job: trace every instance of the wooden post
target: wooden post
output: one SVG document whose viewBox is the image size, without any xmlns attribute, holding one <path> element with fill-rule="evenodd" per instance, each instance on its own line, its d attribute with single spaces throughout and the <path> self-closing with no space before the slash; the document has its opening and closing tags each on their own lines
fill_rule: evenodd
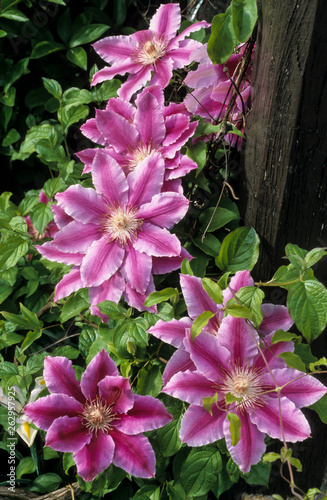
<svg viewBox="0 0 327 500">
<path fill-rule="evenodd" d="M 327 0 L 262 0 L 259 4 L 259 24 L 252 85 L 252 109 L 247 119 L 246 133 L 248 138 L 243 158 L 243 170 L 241 184 L 237 190 L 242 196 L 244 223 L 255 228 L 261 238 L 260 259 L 252 273 L 256 279 L 269 280 L 279 266 L 289 262 L 282 260 L 285 245 L 289 242 L 309 250 L 318 246 L 327 246 L 327 20 Z M 327 436 L 326 427 L 313 412 L 308 411 L 314 438 L 290 447 L 303 463 L 303 473 L 295 475 L 296 484 L 306 491 L 310 487 L 321 487 L 327 460 Z M 313 343 L 313 351 L 319 358 L 327 353 L 326 334 Z M 289 486 L 275 475 L 271 493 L 290 494 Z M 317 277 L 327 285 L 326 260 L 316 270 Z"/>
</svg>

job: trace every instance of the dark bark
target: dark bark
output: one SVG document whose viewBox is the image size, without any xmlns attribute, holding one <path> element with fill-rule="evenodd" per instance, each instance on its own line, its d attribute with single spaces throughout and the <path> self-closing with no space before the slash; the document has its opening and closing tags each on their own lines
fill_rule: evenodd
<svg viewBox="0 0 327 500">
<path fill-rule="evenodd" d="M 244 154 L 244 167 L 239 191 L 242 195 L 244 223 L 255 228 L 261 238 L 260 258 L 252 273 L 256 279 L 269 280 L 279 266 L 287 263 L 283 258 L 285 245 L 290 242 L 308 250 L 320 246 L 327 246 L 327 190 L 327 113 L 327 66 L 326 62 L 327 46 L 327 5 L 325 0 L 263 0 L 259 5 L 259 21 L 256 54 L 253 73 L 252 109 L 247 119 L 246 133 L 248 138 Z M 314 438 L 293 446 L 294 454 L 303 462 L 303 472 L 296 475 L 296 484 L 306 491 L 310 487 L 319 487 L 322 483 L 325 466 L 327 461 L 326 428 L 313 412 L 308 411 Z M 326 335 L 322 335 L 313 345 L 313 353 L 319 357 L 326 355 Z M 271 492 L 285 495 L 290 493 L 289 487 L 279 479 L 277 472 Z M 317 278 L 327 283 L 326 259 L 316 269 Z M 264 290 L 268 298 L 274 302 L 271 292 Z"/>
</svg>

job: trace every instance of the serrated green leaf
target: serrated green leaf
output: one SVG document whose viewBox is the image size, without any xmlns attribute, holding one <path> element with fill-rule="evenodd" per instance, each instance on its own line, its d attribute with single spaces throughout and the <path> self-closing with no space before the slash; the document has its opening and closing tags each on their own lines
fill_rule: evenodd
<svg viewBox="0 0 327 500">
<path fill-rule="evenodd" d="M 149 294 L 149 296 L 145 299 L 144 304 L 146 307 L 150 307 L 154 305 L 170 299 L 170 298 L 179 294 L 178 289 L 174 288 L 169 287 L 171 288 L 166 288 L 160 291 L 156 291 Z"/>
<path fill-rule="evenodd" d="M 232 54 L 237 42 L 233 27 L 231 6 L 224 12 L 226 13 L 216 15 L 212 20 L 211 33 L 207 48 L 209 57 L 214 64 L 221 64 L 227 61 Z"/>
<path fill-rule="evenodd" d="M 31 222 L 41 235 L 42 235 L 48 223 L 53 220 L 53 213 L 51 207 L 51 205 L 42 203 L 38 203 L 38 204 L 34 206 L 31 210 L 30 214 Z"/>
<path fill-rule="evenodd" d="M 234 32 L 239 42 L 246 42 L 251 35 L 256 22 L 258 17 L 257 10 L 256 0 L 232 0 L 231 7 L 232 5 L 232 19 Z"/>
<path fill-rule="evenodd" d="M 117 97 L 117 91 L 122 83 L 117 79 L 111 79 L 113 80 L 103 82 L 101 85 L 97 86 L 91 91 L 94 101 L 100 101 L 107 100 L 113 97 Z"/>
<path fill-rule="evenodd" d="M 292 287 L 289 287 L 287 302 L 290 314 L 297 327 L 309 343 L 319 336 L 326 326 L 327 320 L 327 291 L 323 284 L 314 279 L 308 279 L 294 284 Z"/>
<path fill-rule="evenodd" d="M 96 305 L 99 307 L 100 311 L 102 314 L 106 314 L 110 319 L 121 319 L 126 317 L 126 312 L 125 308 L 119 305 L 112 301 L 107 300 L 107 301 L 100 302 L 100 303 Z"/>
<path fill-rule="evenodd" d="M 202 330 L 208 323 L 210 319 L 216 314 L 210 311 L 204 311 L 194 320 L 191 329 L 191 340 L 193 341 L 196 336 L 200 334 Z"/>
<path fill-rule="evenodd" d="M 60 321 L 63 323 L 69 319 L 79 314 L 83 310 L 89 308 L 89 304 L 84 297 L 78 294 L 78 292 L 69 297 L 65 302 L 62 311 L 60 315 Z"/>
<path fill-rule="evenodd" d="M 73 124 L 85 119 L 88 115 L 89 114 L 89 110 L 88 106 L 84 105 L 79 105 L 75 107 L 70 107 L 68 110 L 66 107 L 62 108 L 61 112 L 58 111 L 58 117 L 60 121 L 62 121 L 64 126 L 66 130 Z"/>
<path fill-rule="evenodd" d="M 33 59 L 38 59 L 48 55 L 54 52 L 62 50 L 66 47 L 65 46 L 56 42 L 52 42 L 48 41 L 45 40 L 40 42 L 35 45 L 32 51 L 30 58 Z"/>
<path fill-rule="evenodd" d="M 80 45 L 87 44 L 101 37 L 109 28 L 109 26 L 101 24 L 90 24 L 89 26 L 85 26 L 77 30 L 71 37 L 68 44 L 71 49 Z"/>
<path fill-rule="evenodd" d="M 60 100 L 60 99 L 62 95 L 62 90 L 61 86 L 57 81 L 53 79 L 49 79 L 44 77 L 42 77 L 44 88 L 57 99 Z"/>
<path fill-rule="evenodd" d="M 227 235 L 223 241 L 219 255 L 215 260 L 217 266 L 224 271 L 235 272 L 241 270 L 252 270 L 258 258 L 259 252 L 259 238 L 253 227 L 240 227 Z"/>
<path fill-rule="evenodd" d="M 0 246 L 0 270 L 6 270 L 16 265 L 19 259 L 25 255 L 28 251 L 29 245 L 27 241 L 21 238 L 13 236 L 9 239 L 3 242 Z"/>
<path fill-rule="evenodd" d="M 290 368 L 294 368 L 300 371 L 305 372 L 306 372 L 306 366 L 298 355 L 292 352 L 283 352 L 278 355 L 278 357 L 281 357 L 286 363 Z"/>
<path fill-rule="evenodd" d="M 182 486 L 188 498 L 189 497 L 196 497 L 207 494 L 216 482 L 218 474 L 222 471 L 222 461 L 220 453 L 215 446 L 206 446 L 199 449 L 195 448 L 192 449 L 184 462 L 181 469 L 180 480 Z"/>
<path fill-rule="evenodd" d="M 162 428 L 157 430 L 156 436 L 159 449 L 161 453 L 164 457 L 169 457 L 175 455 L 182 445 L 181 441 L 179 437 L 180 423 L 181 425 L 180 419 L 171 422 L 166 425 Z"/>
</svg>

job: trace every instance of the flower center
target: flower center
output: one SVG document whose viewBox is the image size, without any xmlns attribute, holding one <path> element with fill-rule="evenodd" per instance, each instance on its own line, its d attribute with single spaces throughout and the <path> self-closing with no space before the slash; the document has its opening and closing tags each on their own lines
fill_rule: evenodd
<svg viewBox="0 0 327 500">
<path fill-rule="evenodd" d="M 92 433 L 94 432 L 96 434 L 100 430 L 106 433 L 114 427 L 110 424 L 117 419 L 116 413 L 112 413 L 112 405 L 107 405 L 98 395 L 95 400 L 86 402 L 82 416 L 83 422 L 86 428 Z"/>
<path fill-rule="evenodd" d="M 141 144 L 141 145 L 134 149 L 129 152 L 129 154 L 130 158 L 128 159 L 126 163 L 125 168 L 126 173 L 128 173 L 134 170 L 137 165 L 143 160 L 150 156 L 152 154 L 156 152 L 157 150 L 152 147 L 151 144 Z"/>
<path fill-rule="evenodd" d="M 145 66 L 155 63 L 156 60 L 164 56 L 167 48 L 167 43 L 162 36 L 154 35 L 153 34 L 153 38 L 141 41 L 137 50 L 134 55 L 135 61 Z"/>
<path fill-rule="evenodd" d="M 109 237 L 111 241 L 119 241 L 124 247 L 130 240 L 137 235 L 137 231 L 142 224 L 144 220 L 136 218 L 137 211 L 135 208 L 121 207 L 117 207 L 104 217 L 102 224 L 105 232 Z"/>
<path fill-rule="evenodd" d="M 260 384 L 260 370 L 254 369 L 248 366 L 242 367 L 237 366 L 228 373 L 227 372 L 225 380 L 220 389 L 224 394 L 230 393 L 237 398 L 241 399 L 240 403 L 236 403 L 236 409 L 248 410 L 252 407 L 263 404 L 263 398 L 260 397 L 264 390 L 261 382 Z"/>
</svg>

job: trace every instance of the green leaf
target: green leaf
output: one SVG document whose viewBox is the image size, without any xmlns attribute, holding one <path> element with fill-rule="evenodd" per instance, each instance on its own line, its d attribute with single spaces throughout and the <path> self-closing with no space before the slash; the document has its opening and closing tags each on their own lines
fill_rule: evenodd
<svg viewBox="0 0 327 500">
<path fill-rule="evenodd" d="M 315 279 L 309 279 L 295 283 L 291 288 L 290 286 L 287 300 L 287 304 L 290 314 L 296 325 L 306 339 L 308 343 L 311 343 L 314 339 L 318 337 L 325 327 L 327 322 L 327 291 L 323 284 Z"/>
<path fill-rule="evenodd" d="M 237 38 L 241 43 L 246 42 L 251 35 L 256 22 L 258 17 L 257 13 L 257 9 L 256 0 L 232 0 L 231 7 L 232 5 L 232 16 L 233 26 L 234 32 Z"/>
<path fill-rule="evenodd" d="M 297 245 L 290 243 L 288 243 L 285 248 L 285 252 L 287 257 L 291 256 L 292 255 L 296 255 L 304 259 L 306 255 L 308 252 L 304 249 L 301 248 Z"/>
<path fill-rule="evenodd" d="M 49 222 L 53 220 L 53 213 L 50 205 L 48 205 L 43 203 L 39 203 L 34 206 L 31 210 L 30 214 L 31 222 L 41 235 L 43 234 L 45 228 Z"/>
<path fill-rule="evenodd" d="M 204 311 L 195 319 L 192 325 L 191 330 L 191 340 L 193 341 L 196 336 L 200 334 L 202 330 L 208 323 L 211 318 L 215 316 L 215 313 L 214 313 L 210 311 Z"/>
<path fill-rule="evenodd" d="M 19 479 L 24 475 L 27 474 L 31 474 L 36 470 L 36 466 L 32 457 L 23 457 L 20 461 L 17 467 L 16 472 L 16 478 Z"/>
<path fill-rule="evenodd" d="M 16 89 L 13 87 L 11 87 L 8 91 L 3 94 L 5 95 L 0 96 L 0 102 L 6 106 L 11 107 L 13 107 L 15 103 Z"/>
<path fill-rule="evenodd" d="M 100 311 L 102 314 L 106 314 L 110 319 L 115 319 L 113 320 L 120 319 L 126 317 L 126 310 L 121 306 L 112 301 L 107 300 L 107 301 L 100 302 L 100 303 L 96 305 L 99 307 Z"/>
<path fill-rule="evenodd" d="M 286 363 L 290 368 L 294 368 L 300 371 L 305 372 L 306 372 L 306 366 L 298 355 L 292 352 L 286 352 L 278 354 L 278 357 L 281 357 Z"/>
<path fill-rule="evenodd" d="M 259 238 L 253 227 L 240 227 L 226 236 L 223 242 L 219 255 L 215 260 L 216 264 L 221 270 L 226 271 L 235 272 L 241 270 L 252 270 L 258 258 L 259 252 Z"/>
<path fill-rule="evenodd" d="M 28 22 L 29 20 L 22 12 L 17 9 L 7 9 L 4 13 L 3 10 L 0 14 L 0 17 L 3 17 L 14 21 L 21 22 Z"/>
<path fill-rule="evenodd" d="M 295 334 L 291 332 L 286 332 L 280 329 L 276 331 L 272 338 L 271 343 L 272 344 L 279 343 L 277 342 L 282 342 L 293 341 L 291 340 L 296 339 L 301 338 Z"/>
<path fill-rule="evenodd" d="M 61 114 L 58 110 L 58 116 L 60 121 L 62 121 L 64 126 L 66 130 L 73 124 L 81 120 L 83 120 L 87 117 L 89 113 L 89 109 L 88 106 L 84 105 L 80 105 L 76 107 L 72 107 L 68 109 L 64 107 L 61 111 Z"/>
<path fill-rule="evenodd" d="M 62 462 L 65 473 L 67 475 L 70 473 L 68 472 L 71 467 L 75 466 L 75 462 L 73 458 L 73 453 L 71 453 L 65 452 L 63 455 L 63 462 Z"/>
<path fill-rule="evenodd" d="M 202 285 L 204 289 L 212 300 L 218 304 L 222 304 L 223 302 L 223 294 L 221 289 L 217 283 L 208 278 L 203 278 L 202 281 Z"/>
<path fill-rule="evenodd" d="M 25 488 L 29 491 L 31 491 L 44 494 L 55 490 L 59 487 L 62 481 L 60 477 L 54 473 L 46 473 L 48 474 L 43 474 L 37 477 L 32 483 Z"/>
<path fill-rule="evenodd" d="M 236 304 L 234 305 L 226 306 L 226 310 L 229 315 L 236 318 L 243 318 L 252 320 L 253 318 L 253 314 L 248 307 L 242 305 L 238 305 Z"/>
<path fill-rule="evenodd" d="M 198 166 L 198 168 L 196 172 L 196 176 L 201 172 L 204 167 L 206 163 L 207 146 L 206 143 L 202 142 L 197 142 L 199 143 L 189 145 L 186 152 L 187 156 L 195 162 Z"/>
<path fill-rule="evenodd" d="M 296 467 L 296 468 L 298 472 L 302 472 L 302 465 L 299 459 L 297 459 L 293 457 L 292 456 L 289 460 L 292 466 Z"/>
<path fill-rule="evenodd" d="M 103 82 L 100 86 L 96 86 L 91 92 L 92 95 L 94 100 L 97 101 L 109 100 L 112 97 L 116 97 L 117 95 L 117 91 L 122 83 L 117 79 L 111 79 L 113 80 Z"/>
<path fill-rule="evenodd" d="M 60 84 L 55 80 L 42 77 L 43 82 L 45 89 L 57 99 L 60 100 L 62 95 L 62 89 Z"/>
<path fill-rule="evenodd" d="M 3 242 L 0 246 L 0 270 L 6 270 L 16 265 L 19 259 L 27 253 L 29 246 L 27 241 L 23 239 L 18 237 L 13 236 L 7 240 Z"/>
<path fill-rule="evenodd" d="M 35 45 L 32 51 L 30 58 L 32 59 L 36 59 L 41 58 L 54 52 L 61 50 L 62 50 L 66 47 L 63 45 L 55 42 L 45 41 L 41 41 Z"/>
<path fill-rule="evenodd" d="M 292 284 L 299 280 L 301 274 L 301 270 L 292 264 L 286 266 L 282 266 L 278 269 L 273 277 L 268 283 L 275 283 L 280 286 L 284 288 L 288 289 L 288 287 L 294 285 Z"/>
<path fill-rule="evenodd" d="M 262 460 L 263 463 L 270 462 L 268 463 L 273 462 L 281 459 L 281 455 L 277 453 L 274 452 L 270 452 L 263 455 Z"/>
<path fill-rule="evenodd" d="M 271 471 L 271 463 L 263 461 L 251 466 L 251 468 L 249 472 L 245 474 L 240 474 L 247 484 L 254 485 L 262 485 L 268 487 L 269 480 Z"/>
<path fill-rule="evenodd" d="M 230 423 L 230 427 L 231 441 L 232 446 L 236 446 L 240 439 L 241 427 L 241 422 L 237 414 L 232 413 L 228 413 L 227 415 L 227 419 L 228 419 Z"/>
<path fill-rule="evenodd" d="M 199 448 L 193 448 L 190 452 L 182 466 L 181 470 L 180 479 L 181 484 L 188 498 L 196 497 L 207 494 L 216 482 L 218 474 L 222 471 L 222 461 L 220 453 L 215 446 L 206 446 Z"/>
<path fill-rule="evenodd" d="M 117 26 L 121 26 L 124 22 L 126 18 L 127 8 L 125 0 L 114 0 L 114 5 L 113 3 L 114 11 L 113 9 L 114 17 Z"/>
<path fill-rule="evenodd" d="M 5 147 L 9 146 L 12 144 L 13 144 L 19 140 L 21 136 L 20 136 L 19 132 L 15 129 L 9 129 L 11 130 L 7 133 L 2 142 L 2 146 Z"/>
<path fill-rule="evenodd" d="M 85 26 L 77 30 L 71 37 L 68 44 L 70 48 L 73 48 L 83 44 L 87 44 L 101 37 L 109 28 L 109 26 L 101 24 L 92 24 L 88 26 Z"/>
<path fill-rule="evenodd" d="M 60 315 L 60 321 L 63 323 L 69 319 L 76 316 L 83 310 L 89 308 L 89 304 L 87 300 L 83 296 L 76 292 L 69 297 L 65 302 L 62 311 Z"/>
<path fill-rule="evenodd" d="M 161 390 L 162 386 L 162 377 L 159 365 L 154 364 L 154 365 L 149 364 L 140 369 L 138 373 L 137 388 L 137 393 L 140 395 L 149 395 L 155 397 L 157 397 Z"/>
<path fill-rule="evenodd" d="M 208 231 L 203 239 L 201 235 L 201 234 L 196 235 L 194 238 L 192 238 L 193 243 L 205 253 L 213 257 L 217 257 L 220 251 L 221 247 L 221 242 L 214 235 L 209 232 Z"/>
<path fill-rule="evenodd" d="M 183 260 L 181 266 L 181 274 L 183 274 L 193 276 L 194 274 L 190 264 L 190 261 L 186 258 L 184 259 Z"/>
<path fill-rule="evenodd" d="M 323 423 L 327 424 L 327 394 L 326 394 L 315 403 L 309 406 L 309 408 L 314 410 L 318 415 Z"/>
<path fill-rule="evenodd" d="M 161 453 L 164 457 L 169 457 L 175 455 L 182 445 L 181 441 L 179 437 L 179 431 L 181 422 L 179 418 L 178 420 L 174 420 L 166 425 L 162 428 L 157 430 L 156 436 L 159 449 Z"/>
<path fill-rule="evenodd" d="M 85 71 L 87 70 L 87 54 L 85 50 L 81 47 L 77 47 L 70 49 L 66 54 L 67 59 L 74 64 L 81 68 Z"/>
<path fill-rule="evenodd" d="M 22 353 L 36 340 L 41 337 L 43 332 L 42 329 L 39 328 L 33 331 L 29 331 L 26 336 L 21 346 L 21 353 Z"/>
<path fill-rule="evenodd" d="M 304 259 L 307 267 L 311 267 L 317 263 L 320 259 L 326 255 L 327 255 L 327 251 L 326 248 L 315 248 L 310 251 L 307 254 Z"/>
<path fill-rule="evenodd" d="M 244 306 L 249 309 L 252 314 L 252 318 L 256 327 L 257 327 L 261 324 L 263 317 L 261 307 L 262 301 L 264 297 L 264 292 L 260 289 L 254 286 L 247 286 L 243 287 L 234 294 L 236 295 L 225 304 L 228 309 L 229 314 L 234 315 L 229 312 L 230 307 L 238 304 Z"/>
<path fill-rule="evenodd" d="M 148 297 L 145 299 L 144 304 L 146 307 L 150 307 L 161 302 L 166 301 L 172 297 L 180 294 L 176 288 L 166 288 L 162 290 L 150 293 Z"/>
<path fill-rule="evenodd" d="M 207 209 L 200 215 L 199 220 L 203 228 L 204 228 L 209 232 L 215 231 L 220 228 L 225 226 L 233 220 L 239 220 L 240 216 L 238 211 L 234 211 L 221 207 L 215 208 L 217 207 L 211 207 Z"/>
<path fill-rule="evenodd" d="M 212 21 L 211 34 L 209 39 L 207 48 L 209 57 L 214 64 L 221 64 L 227 61 L 232 54 L 237 42 L 233 27 L 231 6 L 224 12 L 226 13 L 216 15 Z"/>
<path fill-rule="evenodd" d="M 202 402 L 203 407 L 212 415 L 212 405 L 216 403 L 218 399 L 218 393 L 217 393 L 212 397 L 203 397 Z"/>
</svg>

